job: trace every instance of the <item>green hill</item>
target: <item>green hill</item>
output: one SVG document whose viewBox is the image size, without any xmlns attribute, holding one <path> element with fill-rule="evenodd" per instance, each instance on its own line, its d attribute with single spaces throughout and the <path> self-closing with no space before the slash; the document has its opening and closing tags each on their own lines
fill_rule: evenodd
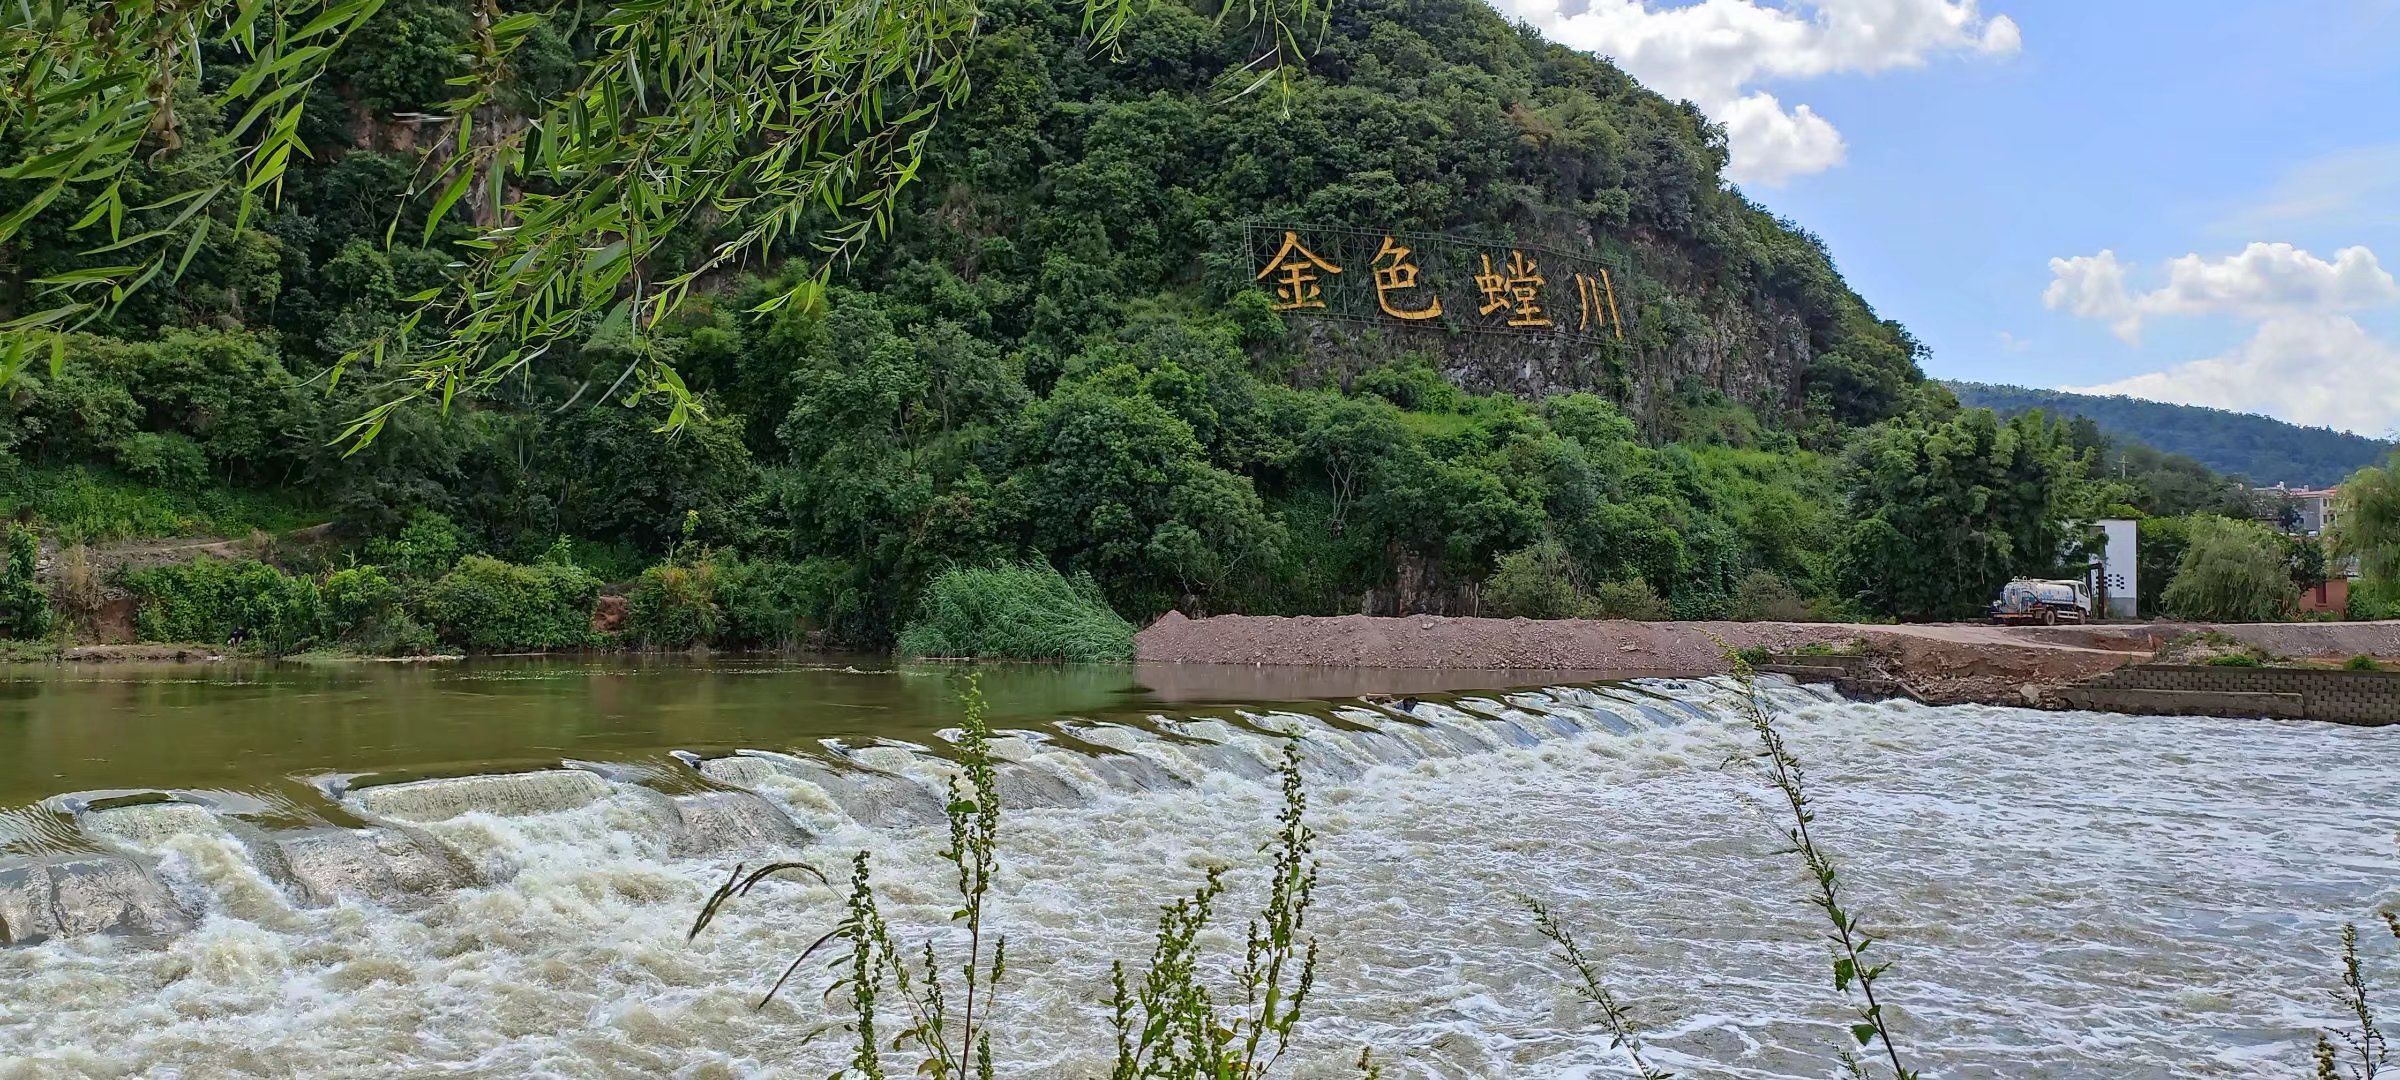
<svg viewBox="0 0 2400 1080">
<path fill-rule="evenodd" d="M 396 592 L 345 579 L 341 600 L 407 642 L 555 644 L 572 618 L 498 631 L 469 624 L 491 589 L 583 596 L 551 580 L 576 565 L 634 588 L 625 632 L 649 644 L 786 639 L 805 629 L 836 643 L 887 644 L 922 611 L 928 585 L 961 567 L 1050 565 L 1122 613 L 1565 612 L 1704 616 L 1844 610 L 1863 593 L 1842 550 L 1855 521 L 1909 495 L 1910 459 L 1961 447 L 2030 446 L 2011 461 L 1979 460 L 2029 497 L 2022 520 L 1957 522 L 1952 552 L 2050 551 L 2037 529 L 2072 480 L 2055 431 L 2003 441 L 1988 416 L 1951 417 L 1923 385 L 1916 342 L 1847 287 L 1818 240 L 1727 185 L 1725 132 L 1599 58 L 1554 45 L 1478 0 L 1343 0 L 1288 88 L 1235 93 L 1258 56 L 1258 28 L 1177 2 L 1136 7 L 1117 49 L 1096 48 L 1075 5 L 990 0 L 969 63 L 974 87 L 929 135 L 924 168 L 889 223 L 807 303 L 770 304 L 820 261 L 807 236 L 708 280 L 689 305 L 658 321 L 579 317 L 485 393 L 399 404 L 364 451 L 345 453 L 349 422 L 393 398 L 393 367 L 331 367 L 407 325 L 420 296 L 441 296 L 480 236 L 469 214 L 426 225 L 439 200 L 411 190 L 473 43 L 476 7 L 459 0 L 391 0 L 307 97 L 278 204 L 241 229 L 214 216 L 185 273 L 87 325 L 0 401 L 0 505 L 69 540 L 270 526 L 284 506 L 332 519 L 341 549 L 283 561 L 311 575 L 360 559 L 393 571 Z M 67 223 L 109 216 L 79 187 L 0 254 L 0 318 L 113 258 Z M 542 27 L 502 69 L 506 102 L 554 99 L 595 55 L 592 24 L 546 9 L 519 12 Z M 1878 430 L 1886 487 L 1848 490 L 1842 452 L 1862 426 L 1917 408 L 1959 437 L 1927 441 Z M 171 230 L 180 187 L 208 180 L 148 155 L 126 231 Z M 662 280 L 750 222 L 730 210 L 638 259 L 644 280 Z M 207 146 L 233 115 L 194 109 L 178 120 L 183 145 Z M 672 380 L 700 406 L 670 438 L 658 386 Z M 474 195 L 487 225 L 514 216 L 503 192 Z M 1884 567 L 1913 573 L 1952 582 L 1953 567 Z M 1995 554 L 1973 576 L 2012 572 Z"/>
<path fill-rule="evenodd" d="M 2080 416 L 2089 418 L 2110 436 L 2138 442 L 2167 453 L 2187 456 L 2220 473 L 2241 477 L 2259 485 L 2332 486 L 2362 467 L 2377 463 L 2394 451 L 2394 443 L 2327 428 L 2296 425 L 2266 416 L 2116 396 L 2105 397 L 2012 386 L 1953 381 L 1944 383 L 1969 407 L 1988 407 L 2006 416 L 2041 409 L 2056 417 Z"/>
</svg>

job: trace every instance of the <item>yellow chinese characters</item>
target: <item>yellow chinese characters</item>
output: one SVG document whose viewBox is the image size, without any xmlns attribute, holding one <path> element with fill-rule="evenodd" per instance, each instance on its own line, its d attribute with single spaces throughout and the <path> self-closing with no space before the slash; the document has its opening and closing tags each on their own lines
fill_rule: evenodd
<svg viewBox="0 0 2400 1080">
<path fill-rule="evenodd" d="M 1618 314 L 1612 284 L 1607 270 L 1602 267 L 1596 280 L 1592 275 L 1579 273 L 1573 275 L 1577 290 L 1580 316 L 1577 328 L 1580 331 L 1589 329 L 1596 313 L 1603 326 L 1614 326 L 1617 339 L 1621 341 L 1624 337 L 1621 318 Z"/>
<path fill-rule="evenodd" d="M 1542 311 L 1539 288 L 1547 284 L 1536 263 L 1519 250 L 1511 250 L 1503 271 L 1495 271 L 1489 254 L 1480 255 L 1483 272 L 1474 276 L 1475 285 L 1485 298 L 1478 314 L 1488 315 L 1506 308 L 1510 313 L 1505 325 L 1512 327 L 1551 327 L 1553 323 Z"/>
<path fill-rule="evenodd" d="M 1269 306 L 1277 311 L 1307 308 L 1321 309 L 1326 306 L 1319 280 L 1321 274 L 1340 275 L 1342 268 L 1311 251 L 1301 244 L 1296 232 L 1285 230 L 1281 246 L 1265 267 L 1255 276 L 1255 280 L 1266 280 L 1270 274 L 1278 275 L 1272 283 L 1275 299 Z"/>
<path fill-rule="evenodd" d="M 1443 309 L 1439 296 L 1429 296 L 1423 305 L 1415 308 L 1403 308 L 1394 301 L 1392 293 L 1417 289 L 1419 268 L 1413 258 L 1413 249 L 1397 245 L 1393 237 L 1386 235 L 1375 257 L 1373 268 L 1378 307 L 1386 314 L 1403 320 L 1418 321 L 1439 318 Z"/>
</svg>

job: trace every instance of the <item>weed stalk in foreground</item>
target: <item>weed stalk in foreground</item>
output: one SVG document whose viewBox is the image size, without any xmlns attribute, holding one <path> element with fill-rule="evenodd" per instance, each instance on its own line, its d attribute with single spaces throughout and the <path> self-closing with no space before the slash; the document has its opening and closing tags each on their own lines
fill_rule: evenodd
<svg viewBox="0 0 2400 1080">
<path fill-rule="evenodd" d="M 2340 988 L 2331 995 L 2357 1026 L 2318 1036 L 2314 1048 L 2314 1077 L 2318 1080 L 2375 1080 L 2390 1060 L 2389 1046 L 2378 1024 L 2358 953 L 2358 934 L 2355 924 L 2346 924 L 2341 928 L 2342 952 L 2342 976 Z M 2400 939 L 2400 914 L 2384 913 L 2395 939 Z M 2333 1038 L 2338 1038 L 2342 1045 L 2337 1048 Z"/>
<path fill-rule="evenodd" d="M 1799 855 L 1814 888 L 1810 900 L 1832 926 L 1828 936 L 1833 948 L 1833 980 L 1836 991 L 1848 995 L 1855 988 L 1860 1001 L 1859 1020 L 1849 1027 L 1860 1048 L 1879 1043 L 1896 1080 L 1917 1080 L 1920 1074 L 1904 1065 L 1875 987 L 1891 964 L 1867 960 L 1878 940 L 1864 929 L 1858 915 L 1842 903 L 1838 870 L 1830 857 L 1817 843 L 1811 828 L 1816 818 L 1800 760 L 1789 751 L 1756 684 L 1756 673 L 1747 660 L 1728 648 L 1726 655 L 1740 688 L 1739 705 L 1760 742 L 1761 770 L 1780 795 L 1792 818 L 1784 830 L 1795 854 Z M 1865 1066 L 1845 1048 L 1843 1059 L 1854 1075 L 1865 1076 Z"/>
<path fill-rule="evenodd" d="M 1162 907 L 1151 961 L 1137 988 L 1129 983 L 1124 963 L 1113 964 L 1111 1006 L 1118 1050 L 1110 1080 L 1251 1080 L 1268 1076 L 1286 1052 L 1315 979 L 1319 953 L 1314 938 L 1302 940 L 1318 877 L 1313 831 L 1305 824 L 1306 800 L 1298 741 L 1288 743 L 1282 767 L 1282 806 L 1266 905 L 1249 927 L 1244 958 L 1234 975 L 1241 1002 L 1235 1011 L 1220 1006 L 1202 979 L 1198 939 L 1214 916 L 1214 905 L 1224 888 L 1221 869 L 1213 868 L 1193 894 Z M 1357 1066 L 1365 1077 L 1380 1076 L 1380 1069 L 1364 1051 Z"/>
<path fill-rule="evenodd" d="M 951 862 L 961 905 L 951 916 L 964 930 L 965 956 L 947 967 L 930 939 L 912 960 L 881 915 L 868 854 L 854 856 L 844 919 L 794 959 L 758 1004 L 764 1007 L 820 948 L 841 941 L 847 955 L 835 958 L 827 999 L 847 995 L 852 1052 L 845 1075 L 881 1080 L 898 1075 L 947 1080 L 990 1080 L 996 1074 L 989 1029 L 994 999 L 1007 971 L 1007 938 L 986 927 L 987 901 L 997 873 L 1001 803 L 983 697 L 971 677 L 961 696 L 965 716 L 946 813 L 950 840 L 941 853 Z M 1202 978 L 1199 939 L 1214 917 L 1223 871 L 1212 869 L 1196 893 L 1163 907 L 1150 967 L 1135 991 L 1122 963 L 1114 965 L 1112 1005 L 1118 1044 L 1112 1080 L 1265 1080 L 1287 1051 L 1316 978 L 1317 943 L 1304 935 L 1318 874 L 1296 739 L 1284 754 L 1280 828 L 1270 844 L 1273 874 L 1262 911 L 1249 925 L 1243 961 L 1233 969 L 1234 1006 L 1220 1006 Z M 825 874 L 803 863 L 778 863 L 745 875 L 742 866 L 706 902 L 688 936 L 696 938 L 726 905 L 774 874 L 800 870 L 826 883 Z M 881 1020 L 888 988 L 907 1015 L 907 1026 L 887 1035 Z M 886 1057 L 913 1047 L 914 1066 L 886 1062 Z M 1357 1066 L 1370 1079 L 1382 1070 L 1363 1052 Z"/>
<path fill-rule="evenodd" d="M 1579 978 L 1578 993 L 1601 1011 L 1603 1022 L 1612 1036 L 1611 1047 L 1625 1052 L 1629 1062 L 1643 1080 L 1671 1080 L 1673 1074 L 1653 1067 L 1643 1057 L 1638 1033 L 1627 1010 L 1606 985 L 1597 964 L 1589 959 L 1569 930 L 1555 918 L 1553 911 L 1537 898 L 1521 895 L 1518 900 L 1533 914 L 1537 929 L 1559 949 L 1560 957 Z"/>
</svg>

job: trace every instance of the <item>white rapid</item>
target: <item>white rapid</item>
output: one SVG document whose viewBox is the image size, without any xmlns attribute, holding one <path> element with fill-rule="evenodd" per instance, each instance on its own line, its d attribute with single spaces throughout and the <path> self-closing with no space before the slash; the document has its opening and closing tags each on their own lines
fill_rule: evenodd
<svg viewBox="0 0 2400 1080">
<path fill-rule="evenodd" d="M 942 931 L 951 904 L 938 824 L 942 759 L 905 745 L 852 742 L 684 761 L 681 777 L 578 769 L 333 792 L 368 828 L 269 829 L 227 808 L 178 803 L 70 811 L 84 851 L 0 864 L 0 913 L 21 943 L 0 950 L 0 1076 L 827 1076 L 842 1062 L 819 972 L 762 1010 L 751 1006 L 787 961 L 837 921 L 841 896 L 809 881 L 773 882 L 733 905 L 695 945 L 683 938 L 700 902 L 735 860 L 801 856 L 840 880 L 852 851 L 873 853 L 893 925 L 911 942 Z M 1005 862 L 993 918 L 1010 936 L 1011 975 L 997 1012 L 1004 1075 L 1046 1078 L 1106 1075 L 1108 963 L 1145 960 L 1158 904 L 1189 891 L 1211 864 L 1235 866 L 1216 954 L 1232 957 L 1277 805 L 1269 730 L 1303 729 L 1323 876 L 1314 919 L 1325 965 L 1292 1059 L 1293 1076 L 1343 1076 L 1365 1045 L 1398 1077 L 1606 1077 L 1627 1075 L 1514 898 L 1532 894 L 1558 906 L 1646 1029 L 1656 1063 L 1683 1076 L 1828 1077 L 1847 1032 L 1815 918 L 1746 757 L 1756 744 L 1715 683 L 1590 688 L 1106 725 L 1066 723 L 1002 740 Z M 1820 833 L 1895 967 L 1884 983 L 1909 1053 L 1938 1077 L 2283 1077 L 2303 1074 L 2310 1031 L 2329 1017 L 2335 927 L 2400 903 L 2400 730 L 1852 703 L 1781 684 L 1769 688 L 1819 799 Z M 2373 975 L 2400 985 L 2400 951 L 2382 941 Z"/>
</svg>

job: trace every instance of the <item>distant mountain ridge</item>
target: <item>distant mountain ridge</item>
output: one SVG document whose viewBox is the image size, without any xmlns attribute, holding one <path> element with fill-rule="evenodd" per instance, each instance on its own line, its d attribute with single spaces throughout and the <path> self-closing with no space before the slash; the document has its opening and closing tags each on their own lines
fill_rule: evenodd
<svg viewBox="0 0 2400 1080">
<path fill-rule="evenodd" d="M 2188 456 L 2221 473 L 2246 478 L 2256 485 L 2333 486 L 2360 468 L 2379 463 L 2396 448 L 2392 442 L 2327 428 L 2303 426 L 2265 416 L 2197 406 L 2170 404 L 2120 396 L 2097 396 L 2015 386 L 1944 380 L 1944 384 L 1969 407 L 1987 407 L 2007 417 L 2038 409 L 2057 417 L 2080 416 L 2089 418 L 2111 437 L 2141 442 L 2161 451 Z"/>
</svg>

